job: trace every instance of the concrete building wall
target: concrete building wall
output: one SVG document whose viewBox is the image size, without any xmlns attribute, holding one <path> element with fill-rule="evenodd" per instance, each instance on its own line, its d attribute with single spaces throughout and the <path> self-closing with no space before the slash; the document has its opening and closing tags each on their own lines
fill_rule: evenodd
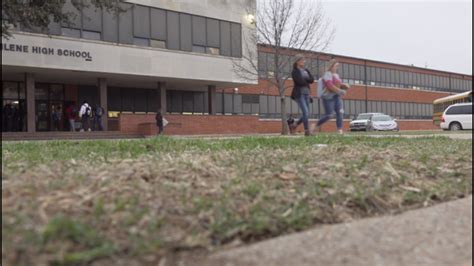
<svg viewBox="0 0 474 266">
<path fill-rule="evenodd" d="M 99 77 L 104 74 L 134 75 L 138 76 L 189 81 L 209 81 L 209 83 L 232 86 L 240 84 L 256 84 L 257 81 L 242 80 L 233 70 L 233 62 L 243 59 L 213 55 L 128 45 L 57 36 L 50 36 L 28 33 L 16 33 L 11 40 L 2 40 L 2 66 L 9 66 L 22 68 L 26 71 L 30 71 L 36 68 L 45 69 L 90 72 Z M 256 0 L 210 1 L 156 1 L 135 0 L 128 2 L 198 15 L 240 23 L 242 27 L 242 42 L 249 41 L 248 37 L 255 29 L 247 19 L 247 11 L 255 6 Z M 64 52 L 77 51 L 79 57 L 64 54 Z M 257 49 L 257 43 L 246 43 L 245 45 Z M 18 47 L 22 47 L 22 51 L 18 51 Z"/>
</svg>

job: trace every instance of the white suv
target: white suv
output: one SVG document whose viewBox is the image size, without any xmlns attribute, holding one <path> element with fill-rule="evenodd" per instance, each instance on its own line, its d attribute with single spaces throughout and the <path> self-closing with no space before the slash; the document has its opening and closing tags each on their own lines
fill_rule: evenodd
<svg viewBox="0 0 474 266">
<path fill-rule="evenodd" d="M 449 106 L 445 111 L 441 119 L 441 123 L 440 125 L 442 129 L 447 130 L 455 131 L 460 130 L 472 130 L 472 103 L 464 103 L 462 104 L 457 104 Z"/>
</svg>

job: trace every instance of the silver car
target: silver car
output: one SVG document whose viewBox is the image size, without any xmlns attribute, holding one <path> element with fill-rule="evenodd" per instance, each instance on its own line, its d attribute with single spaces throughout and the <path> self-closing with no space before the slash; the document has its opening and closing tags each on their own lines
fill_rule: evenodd
<svg viewBox="0 0 474 266">
<path fill-rule="evenodd" d="M 368 124 L 368 131 L 399 131 L 399 127 L 398 124 L 395 119 L 387 115 L 374 115 L 376 116 L 372 116 Z"/>
<path fill-rule="evenodd" d="M 376 115 L 384 115 L 381 113 L 362 113 L 358 115 L 357 118 L 350 122 L 350 130 L 353 131 L 365 131 L 369 128 L 367 127 L 369 123 L 371 118 Z"/>
</svg>

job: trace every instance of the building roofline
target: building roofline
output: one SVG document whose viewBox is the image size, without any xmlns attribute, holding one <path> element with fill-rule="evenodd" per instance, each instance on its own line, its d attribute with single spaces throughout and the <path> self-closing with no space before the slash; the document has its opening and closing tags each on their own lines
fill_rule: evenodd
<svg viewBox="0 0 474 266">
<path fill-rule="evenodd" d="M 471 77 L 472 79 L 472 74 L 468 74 L 450 71 L 440 70 L 439 69 L 425 68 L 421 67 L 412 65 L 408 65 L 397 63 L 393 63 L 379 60 L 369 59 L 344 55 L 335 54 L 331 53 L 320 52 L 304 50 L 291 48 L 281 47 L 284 49 L 297 52 L 305 53 L 309 53 L 327 56 L 332 57 L 337 57 L 363 61 L 383 64 L 395 66 L 404 67 L 420 70 L 437 72 L 445 74 L 461 75 L 462 76 Z M 273 47 L 272 45 L 262 44 L 261 43 L 257 45 L 260 47 L 265 47 L 269 48 Z"/>
</svg>

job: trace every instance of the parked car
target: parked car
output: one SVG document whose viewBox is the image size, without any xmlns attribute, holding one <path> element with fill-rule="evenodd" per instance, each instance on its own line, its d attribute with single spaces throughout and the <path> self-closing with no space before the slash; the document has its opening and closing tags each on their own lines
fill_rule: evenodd
<svg viewBox="0 0 474 266">
<path fill-rule="evenodd" d="M 443 114 L 440 125 L 442 129 L 447 130 L 455 131 L 460 130 L 472 130 L 472 103 L 463 103 L 461 104 L 455 104 L 448 107 Z"/>
<path fill-rule="evenodd" d="M 399 131 L 399 127 L 398 124 L 395 119 L 387 115 L 376 115 L 372 116 L 369 122 L 367 127 L 369 132 L 370 131 Z"/>
<path fill-rule="evenodd" d="M 365 131 L 367 130 L 367 126 L 372 116 L 377 115 L 384 115 L 381 113 L 362 113 L 358 115 L 356 119 L 350 122 L 350 130 L 353 131 Z"/>
</svg>

